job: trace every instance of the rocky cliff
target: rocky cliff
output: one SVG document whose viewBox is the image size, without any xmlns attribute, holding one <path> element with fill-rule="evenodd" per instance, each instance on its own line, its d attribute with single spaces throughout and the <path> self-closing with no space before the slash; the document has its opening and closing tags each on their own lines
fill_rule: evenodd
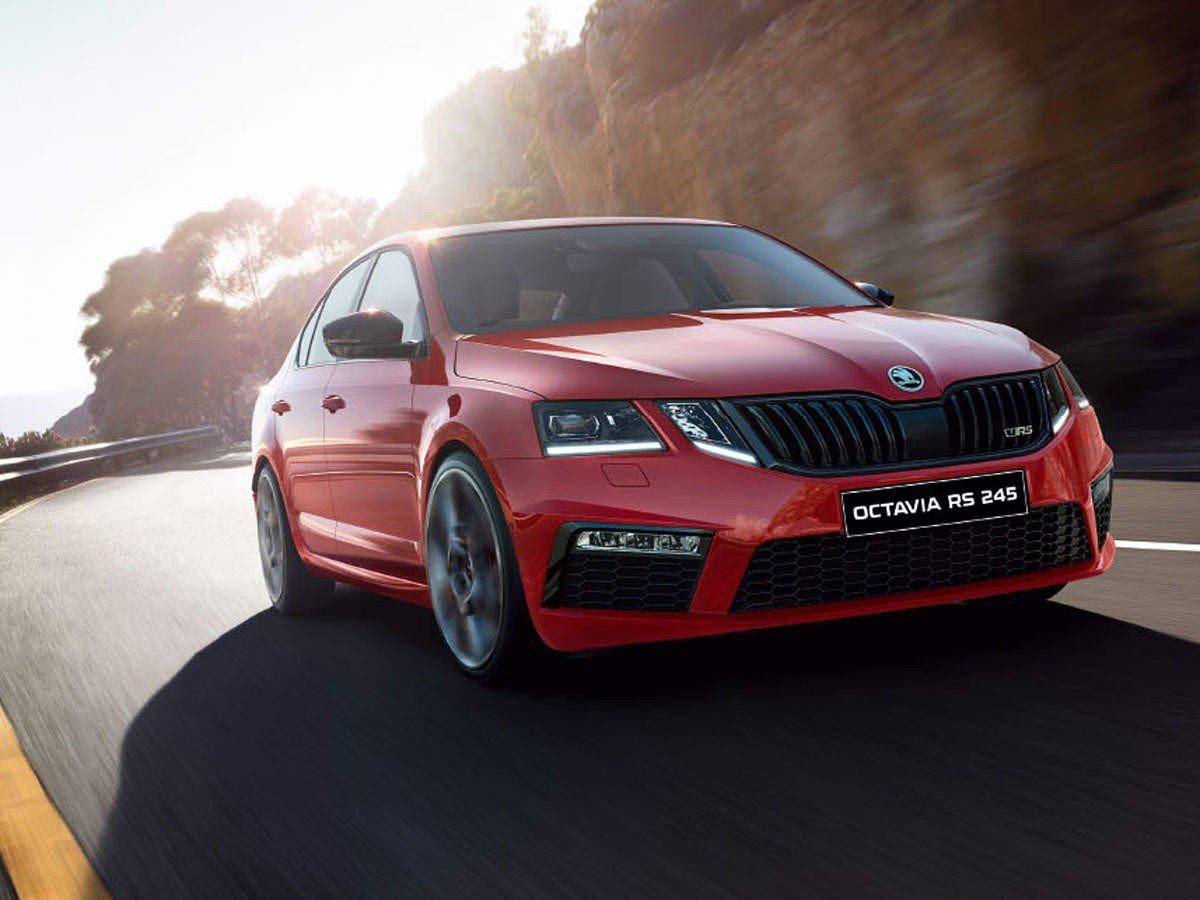
<svg viewBox="0 0 1200 900">
<path fill-rule="evenodd" d="M 1133 418 L 1148 387 L 1196 407 L 1200 391 L 1178 380 L 1182 365 L 1200 360 L 1200 5 L 1180 1 L 1101 5 L 1079 0 L 946 0 L 939 2 L 812 0 L 600 0 L 590 14 L 579 43 L 540 63 L 535 72 L 495 74 L 478 100 L 449 105 L 441 115 L 461 124 L 464 109 L 476 109 L 487 128 L 465 131 L 432 117 L 429 133 L 444 136 L 423 182 L 467 159 L 455 202 L 477 214 L 502 183 L 530 184 L 519 168 L 532 139 L 549 172 L 524 214 L 654 213 L 725 218 L 762 227 L 810 250 L 852 277 L 884 283 L 908 306 L 1012 321 L 1066 353 L 1093 391 Z M 501 82 L 525 77 L 531 84 L 534 132 L 499 97 Z"/>
<path fill-rule="evenodd" d="M 906 305 L 1014 321 L 1072 354 L 1098 392 L 1120 402 L 1124 373 L 1111 378 L 1104 363 L 1115 359 L 1170 384 L 1181 363 L 1200 359 L 1196 314 L 1200 272 L 1200 6 L 1182 2 L 1098 5 L 1075 0 L 912 3 L 829 0 L 607 0 L 594 8 L 580 42 L 544 67 L 538 82 L 538 126 L 569 213 L 657 213 L 721 217 L 757 225 L 806 247 L 849 275 L 888 284 Z"/>
</svg>

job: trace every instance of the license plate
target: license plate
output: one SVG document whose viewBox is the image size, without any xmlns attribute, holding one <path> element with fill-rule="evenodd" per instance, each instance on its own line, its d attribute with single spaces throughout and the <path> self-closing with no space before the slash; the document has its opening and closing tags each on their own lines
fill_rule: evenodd
<svg viewBox="0 0 1200 900">
<path fill-rule="evenodd" d="M 852 537 L 1021 515 L 1028 513 L 1027 493 L 1024 472 L 1017 470 L 998 473 L 843 492 L 841 496 L 846 537 Z"/>
</svg>

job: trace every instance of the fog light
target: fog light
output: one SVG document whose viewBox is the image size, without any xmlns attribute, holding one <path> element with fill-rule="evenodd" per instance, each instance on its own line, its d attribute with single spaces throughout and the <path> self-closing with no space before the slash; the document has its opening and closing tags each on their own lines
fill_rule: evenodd
<svg viewBox="0 0 1200 900">
<path fill-rule="evenodd" d="M 1098 506 L 1108 499 L 1111 494 L 1112 484 L 1112 469 L 1110 468 L 1091 484 L 1091 493 L 1094 506 Z"/>
<path fill-rule="evenodd" d="M 577 550 L 693 556 L 702 555 L 703 537 L 697 534 L 589 529 L 575 533 L 574 546 Z"/>
</svg>

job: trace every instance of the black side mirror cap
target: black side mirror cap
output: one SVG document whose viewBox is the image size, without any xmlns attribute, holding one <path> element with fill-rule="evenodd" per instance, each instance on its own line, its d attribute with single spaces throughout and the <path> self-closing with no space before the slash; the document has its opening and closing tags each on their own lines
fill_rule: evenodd
<svg viewBox="0 0 1200 900">
<path fill-rule="evenodd" d="M 892 306 L 895 300 L 895 295 L 890 291 L 878 285 L 867 282 L 855 282 L 855 286 L 864 293 L 887 306 Z"/>
<path fill-rule="evenodd" d="M 403 324 L 392 312 L 368 308 L 329 322 L 322 328 L 322 336 L 326 347 L 333 356 L 340 359 L 389 358 L 408 358 L 413 356 L 420 345 L 414 342 L 406 343 L 403 339 Z"/>
</svg>

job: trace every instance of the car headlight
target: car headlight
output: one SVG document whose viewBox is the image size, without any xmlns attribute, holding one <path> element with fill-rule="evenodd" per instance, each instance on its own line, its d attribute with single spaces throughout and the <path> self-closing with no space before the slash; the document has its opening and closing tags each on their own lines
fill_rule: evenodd
<svg viewBox="0 0 1200 900">
<path fill-rule="evenodd" d="M 1070 409 L 1068 399 L 1058 372 L 1057 366 L 1042 370 L 1042 379 L 1053 433 L 1057 434 L 1066 422 Z"/>
<path fill-rule="evenodd" d="M 712 401 L 659 401 L 658 405 L 695 447 L 709 454 L 750 465 L 758 465 L 759 461 L 717 404 Z"/>
<path fill-rule="evenodd" d="M 1078 408 L 1083 409 L 1091 406 L 1090 401 L 1082 389 L 1078 382 L 1064 362 L 1060 361 L 1057 367 L 1073 397 Z"/>
<path fill-rule="evenodd" d="M 661 451 L 665 447 L 640 412 L 629 401 L 594 401 L 560 402 L 538 402 L 534 406 L 535 419 L 543 451 L 548 456 L 593 455 Z"/>
</svg>

